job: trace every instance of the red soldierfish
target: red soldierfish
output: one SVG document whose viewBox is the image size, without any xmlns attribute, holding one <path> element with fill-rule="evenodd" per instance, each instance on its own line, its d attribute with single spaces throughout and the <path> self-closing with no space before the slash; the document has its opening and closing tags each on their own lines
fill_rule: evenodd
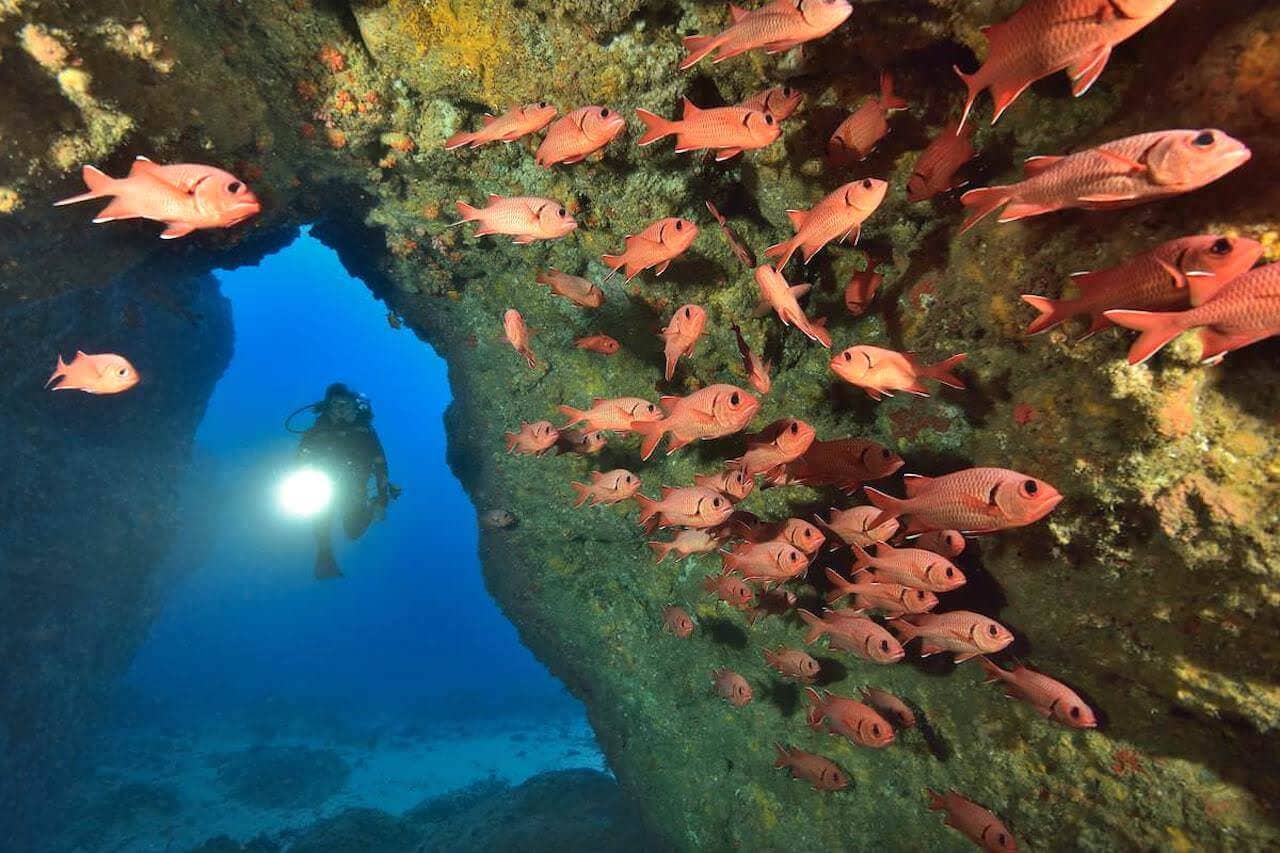
<svg viewBox="0 0 1280 853">
<path fill-rule="evenodd" d="M 831 521 L 824 521 L 819 517 L 815 520 L 846 544 L 867 548 L 882 542 L 886 542 L 896 534 L 899 528 L 899 522 L 893 517 L 879 524 L 874 524 L 881 512 L 876 506 L 860 506 L 844 510 L 831 509 Z"/>
<path fill-rule="evenodd" d="M 536 358 L 530 347 L 530 333 L 520 312 L 513 308 L 509 308 L 504 314 L 503 320 L 504 332 L 506 339 L 517 353 L 524 357 L 530 368 L 536 368 L 537 364 Z"/>
<path fill-rule="evenodd" d="M 877 262 L 870 254 L 866 253 L 867 267 L 862 271 L 854 271 L 844 291 L 844 302 L 847 309 L 853 317 L 861 316 L 870 305 L 884 280 L 884 275 L 876 271 Z"/>
<path fill-rule="evenodd" d="M 954 791 L 942 795 L 926 787 L 930 810 L 947 812 L 945 824 L 958 830 L 982 849 L 991 853 L 1017 853 L 1017 844 L 1015 839 L 999 818 L 991 812 Z"/>
<path fill-rule="evenodd" d="M 1050 677 L 1020 665 L 1009 672 L 984 657 L 979 657 L 979 661 L 987 675 L 986 683 L 1002 681 L 1007 696 L 1027 702 L 1043 717 L 1053 719 L 1070 727 L 1082 729 L 1096 728 L 1098 724 L 1095 714 L 1079 695 L 1064 684 Z"/>
<path fill-rule="evenodd" d="M 907 200 L 913 203 L 924 201 L 956 187 L 955 174 L 975 156 L 975 150 L 972 141 L 976 129 L 971 124 L 962 129 L 956 121 L 945 125 L 917 160 L 914 171 L 909 179 Z"/>
<path fill-rule="evenodd" d="M 1252 152 L 1242 143 L 1219 130 L 1171 130 L 1132 136 L 1067 156 L 1030 158 L 1024 166 L 1025 179 L 1020 183 L 972 190 L 962 196 L 961 202 L 972 211 L 960 230 L 962 234 L 990 214 L 1004 207 L 998 222 L 1006 223 L 1073 207 L 1094 210 L 1121 208 L 1180 195 L 1200 188 L 1226 175 L 1249 160 Z"/>
<path fill-rule="evenodd" d="M 535 279 L 537 283 L 548 286 L 553 294 L 563 297 L 584 308 L 599 308 L 605 301 L 604 293 L 597 285 L 584 278 L 567 274 L 554 269 L 539 273 Z"/>
<path fill-rule="evenodd" d="M 935 594 L 929 591 L 894 583 L 850 583 L 829 567 L 825 573 L 831 587 L 826 597 L 827 605 L 834 604 L 846 596 L 854 596 L 855 604 L 853 611 L 858 613 L 868 610 L 881 610 L 886 617 L 894 618 L 907 614 L 925 613 L 934 609 L 939 603 Z"/>
<path fill-rule="evenodd" d="M 663 610 L 663 629 L 677 638 L 686 639 L 692 634 L 695 626 L 691 617 L 683 608 L 676 606 L 665 606 Z"/>
<path fill-rule="evenodd" d="M 664 340 L 665 366 L 665 378 L 669 381 L 673 377 L 678 360 L 682 357 L 691 357 L 694 349 L 705 328 L 706 320 L 705 310 L 696 305 L 685 305 L 676 310 L 668 324 L 659 335 Z"/>
<path fill-rule="evenodd" d="M 513 106 L 503 115 L 496 117 L 486 114 L 483 119 L 482 129 L 472 132 L 459 132 L 450 137 L 445 143 L 444 148 L 450 150 L 465 146 L 473 148 L 492 142 L 511 142 L 531 133 L 539 131 L 552 121 L 557 113 L 557 108 L 544 102 L 520 106 Z"/>
<path fill-rule="evenodd" d="M 852 346 L 837 355 L 830 361 L 830 368 L 837 376 L 853 385 L 860 387 L 874 400 L 878 401 L 884 397 L 891 397 L 895 391 L 904 391 L 923 397 L 930 396 L 922 384 L 923 379 L 928 378 L 953 388 L 963 389 L 967 386 L 950 372 L 967 358 L 966 354 L 958 354 L 932 365 L 925 365 L 914 355 L 867 345 Z"/>
<path fill-rule="evenodd" d="M 691 245 L 699 232 L 696 224 L 689 220 L 675 217 L 670 217 L 653 222 L 637 235 L 628 235 L 625 239 L 625 249 L 621 255 L 603 255 L 602 262 L 612 270 L 610 277 L 619 269 L 624 269 L 628 282 L 644 270 L 656 266 L 655 275 L 660 276 L 665 272 L 671 261 L 683 254 Z"/>
<path fill-rule="evenodd" d="M 799 305 L 791 287 L 779 271 L 768 265 L 762 265 L 756 269 L 754 274 L 761 296 L 762 303 L 766 303 L 774 309 L 784 326 L 794 326 L 809 338 L 827 348 L 831 346 L 832 338 L 823 326 L 809 319 L 803 312 Z"/>
<path fill-rule="evenodd" d="M 841 186 L 808 211 L 789 210 L 788 215 L 796 232 L 792 239 L 765 249 L 765 257 L 777 258 L 776 268 L 782 270 L 797 249 L 803 249 L 805 264 L 829 242 L 852 238 L 856 245 L 862 225 L 875 211 L 884 199 L 889 185 L 884 181 L 868 178 Z"/>
<path fill-rule="evenodd" d="M 1280 263 L 1260 267 L 1229 282 L 1210 300 L 1198 307 L 1183 312 L 1161 313 L 1115 310 L 1106 312 L 1106 318 L 1121 326 L 1141 331 L 1141 335 L 1129 351 L 1130 364 L 1143 363 L 1182 332 L 1195 328 L 1201 328 L 1202 362 L 1218 363 L 1230 352 L 1280 333 Z"/>
<path fill-rule="evenodd" d="M 1261 255 L 1264 247 L 1255 240 L 1212 235 L 1178 238 L 1136 256 L 1113 268 L 1073 275 L 1073 282 L 1081 292 L 1078 298 L 1058 301 L 1026 293 L 1021 298 L 1041 313 L 1027 328 L 1026 334 L 1033 335 L 1049 330 L 1078 314 L 1090 315 L 1091 323 L 1085 337 L 1112 326 L 1104 313 L 1109 310 L 1176 311 L 1201 305 L 1213 296 L 1227 283 L 1250 269 Z"/>
<path fill-rule="evenodd" d="M 1058 505 L 1063 496 L 1047 483 L 1007 469 L 978 467 L 936 477 L 905 475 L 904 482 L 907 498 L 898 499 L 870 487 L 863 487 L 871 503 L 881 510 L 875 521 L 877 525 L 904 515 L 911 517 L 904 535 L 940 530 L 956 529 L 966 534 L 980 534 L 1029 525 L 1043 518 Z"/>
<path fill-rule="evenodd" d="M 1066 69 L 1071 77 L 1073 94 L 1078 97 L 1086 93 L 1102 73 L 1115 46 L 1132 36 L 1173 5 L 1175 0 L 1029 0 L 1004 23 L 982 28 L 989 45 L 986 60 L 975 74 L 968 75 L 955 68 L 969 92 L 961 122 L 966 121 L 978 94 L 989 87 L 994 101 L 993 125 L 1014 101 L 1035 81 Z"/>
<path fill-rule="evenodd" d="M 917 547 L 926 550 L 932 551 L 945 557 L 954 557 L 963 553 L 966 548 L 966 542 L 964 537 L 958 530 L 941 530 L 925 533 L 915 539 L 913 544 Z"/>
<path fill-rule="evenodd" d="M 815 659 L 802 650 L 781 647 L 775 651 L 763 649 L 763 657 L 767 665 L 776 670 L 783 678 L 806 684 L 812 683 L 820 672 L 820 666 Z"/>
<path fill-rule="evenodd" d="M 121 393 L 137 385 L 140 378 L 136 370 L 128 360 L 118 354 L 87 354 L 78 350 L 72 361 L 67 365 L 59 354 L 55 370 L 45 384 L 45 388 L 52 386 L 52 390 L 80 390 L 87 393 L 101 395 Z"/>
<path fill-rule="evenodd" d="M 686 529 L 678 532 L 671 542 L 651 541 L 646 543 L 654 552 L 656 556 L 656 563 L 662 563 L 669 553 L 675 553 L 677 562 L 692 554 L 709 553 L 717 549 L 720 543 L 720 538 L 700 529 Z"/>
<path fill-rule="evenodd" d="M 894 728 L 871 707 L 855 700 L 829 693 L 821 693 L 814 688 L 810 687 L 805 689 L 809 705 L 807 720 L 811 728 L 819 729 L 825 720 L 829 732 L 843 736 L 860 746 L 875 748 L 885 748 L 894 741 Z"/>
<path fill-rule="evenodd" d="M 775 746 L 777 754 L 774 764 L 774 768 L 788 768 L 793 777 L 808 782 L 815 791 L 830 791 L 843 790 L 848 786 L 849 780 L 847 776 L 836 764 L 825 757 L 794 748 L 789 748 L 778 742 Z"/>
<path fill-rule="evenodd" d="M 739 352 L 743 361 L 743 368 L 752 387 L 762 394 L 767 394 L 771 388 L 771 380 L 770 373 L 772 365 L 752 352 L 744 337 L 738 324 L 734 323 L 731 327 L 735 334 Z"/>
<path fill-rule="evenodd" d="M 486 208 L 476 208 L 462 201 L 455 202 L 457 209 L 462 218 L 456 225 L 476 221 L 481 225 L 475 232 L 476 237 L 493 234 L 511 235 L 515 244 L 526 244 L 539 240 L 549 240 L 561 238 L 574 230 L 578 225 L 563 206 L 553 200 L 537 197 L 514 197 L 506 198 L 490 193 Z"/>
<path fill-rule="evenodd" d="M 559 119 L 548 131 L 535 155 L 535 163 L 547 168 L 557 164 L 575 164 L 603 148 L 616 138 L 625 128 L 625 120 L 621 114 L 602 106 L 588 106 L 576 110 Z"/>
<path fill-rule="evenodd" d="M 913 548 L 894 548 L 883 542 L 876 544 L 874 556 L 858 544 L 851 545 L 856 560 L 853 565 L 853 573 L 865 571 L 874 581 L 896 583 L 936 593 L 948 592 L 963 586 L 966 581 L 964 574 L 946 557 L 929 550 Z"/>
<path fill-rule="evenodd" d="M 662 486 L 660 500 L 653 500 L 638 492 L 634 497 L 640 508 L 639 522 L 643 524 L 651 518 L 657 519 L 660 527 L 680 526 L 703 529 L 714 528 L 724 523 L 732 512 L 732 503 L 723 495 L 712 490 L 697 486 L 678 488 Z"/>
<path fill-rule="evenodd" d="M 573 506 L 580 507 L 590 500 L 592 506 L 603 504 L 615 504 L 632 498 L 641 487 L 641 481 L 639 477 L 623 468 L 606 472 L 590 471 L 591 485 L 574 482 L 570 483 L 578 497 Z"/>
<path fill-rule="evenodd" d="M 881 664 L 895 663 L 905 657 L 905 652 L 898 640 L 884 628 L 869 618 L 841 616 L 827 610 L 821 619 L 807 610 L 799 609 L 798 613 L 809 626 L 803 642 L 812 644 L 825 634 L 828 638 L 828 644 L 831 649 L 848 652 L 868 661 Z"/>
<path fill-rule="evenodd" d="M 750 685 L 741 675 L 726 668 L 720 668 L 712 672 L 714 693 L 736 707 L 742 707 L 748 704 L 752 699 L 752 691 Z"/>
<path fill-rule="evenodd" d="M 689 68 L 714 53 L 714 64 L 757 48 L 772 54 L 787 51 L 803 43 L 823 37 L 838 27 L 852 14 L 852 7 L 848 0 L 773 0 L 756 10 L 749 11 L 730 5 L 731 25 L 717 35 L 697 35 L 684 38 L 684 46 L 689 53 L 680 65 L 681 70 Z"/>
<path fill-rule="evenodd" d="M 758 93 L 741 102 L 738 106 L 749 109 L 755 109 L 770 113 L 778 122 L 782 122 L 794 114 L 801 104 L 804 98 L 803 93 L 787 85 L 781 85 Z"/>
<path fill-rule="evenodd" d="M 758 621 L 768 615 L 780 615 L 784 614 L 794 607 L 797 601 L 797 596 L 793 591 L 782 588 L 775 588 L 774 590 L 760 591 L 757 605 L 749 610 L 747 614 L 748 625 L 753 625 Z"/>
<path fill-rule="evenodd" d="M 556 444 L 558 454 L 569 453 L 586 456 L 596 454 L 603 450 L 607 443 L 605 433 L 598 431 L 585 431 L 569 429 L 561 429 Z"/>
<path fill-rule="evenodd" d="M 571 419 L 564 426 L 569 427 L 581 422 L 590 430 L 605 430 L 618 433 L 632 432 L 632 424 L 639 422 L 661 420 L 663 416 L 657 405 L 641 398 L 620 397 L 611 399 L 595 398 L 592 402 L 592 408 L 584 412 L 565 405 L 558 406 L 558 410 Z"/>
<path fill-rule="evenodd" d="M 741 240 L 728 224 L 726 219 L 711 201 L 707 201 L 706 206 L 718 224 L 732 254 L 747 268 L 752 268 L 756 266 L 755 256 L 751 251 Z"/>
<path fill-rule="evenodd" d="M 828 144 L 828 156 L 837 161 L 851 157 L 857 160 L 865 159 L 875 148 L 888 132 L 888 117 L 891 112 L 906 109 L 908 105 L 906 101 L 894 95 L 892 74 L 883 71 L 880 81 L 881 91 L 879 97 L 871 97 L 841 123 L 831 137 Z"/>
<path fill-rule="evenodd" d="M 766 588 L 802 577 L 808 569 L 809 559 L 788 542 L 767 542 L 763 543 L 740 543 L 731 551 L 721 553 L 724 572 L 739 574 L 744 580 L 762 582 Z"/>
<path fill-rule="evenodd" d="M 708 576 L 704 581 L 704 589 L 737 610 L 748 610 L 755 594 L 752 588 L 741 580 L 730 575 L 723 574 Z"/>
<path fill-rule="evenodd" d="M 636 109 L 637 117 L 646 125 L 646 132 L 636 141 L 639 146 L 646 146 L 670 135 L 676 135 L 676 153 L 699 150 L 715 150 L 717 162 L 729 159 L 745 151 L 766 147 L 776 141 L 780 133 L 779 125 L 770 113 L 739 107 L 724 107 L 701 109 L 685 98 L 681 121 L 669 120 L 643 109 Z"/>
<path fill-rule="evenodd" d="M 815 433 L 813 427 L 802 421 L 792 418 L 784 418 L 769 424 L 760 432 L 746 437 L 747 451 L 743 457 L 730 461 L 729 465 L 741 469 L 746 479 L 750 479 L 795 460 L 806 451 L 813 441 Z"/>
<path fill-rule="evenodd" d="M 856 491 L 865 483 L 889 477 L 903 466 L 904 460 L 897 454 L 872 440 L 859 438 L 846 438 L 827 441 L 814 441 L 800 457 L 787 465 L 785 475 L 788 483 L 813 486 L 833 486 L 849 493 Z"/>
<path fill-rule="evenodd" d="M 559 436 L 559 431 L 548 421 L 543 420 L 531 423 L 522 423 L 519 431 L 505 434 L 507 452 L 515 454 L 536 455 L 543 455 L 554 447 Z"/>
<path fill-rule="evenodd" d="M 897 728 L 911 728 L 916 726 L 916 717 L 911 708 L 899 698 L 885 691 L 875 688 L 862 687 L 860 692 L 865 702 L 880 713 Z"/>
<path fill-rule="evenodd" d="M 955 662 L 960 663 L 977 656 L 997 652 L 1005 648 L 1013 642 L 1013 634 L 1001 624 L 981 614 L 959 610 L 940 614 L 921 614 L 894 621 L 891 625 L 898 631 L 904 644 L 917 637 L 922 638 L 921 655 L 926 656 L 943 652 L 955 653 Z"/>
<path fill-rule="evenodd" d="M 669 454 L 693 441 L 720 438 L 740 431 L 747 426 L 759 408 L 758 399 L 733 385 L 715 384 L 699 390 L 683 398 L 674 396 L 662 397 L 661 404 L 668 415 L 659 421 L 632 423 L 632 429 L 643 437 L 641 448 L 642 460 L 650 457 L 665 434 L 670 433 L 671 437 L 667 450 Z"/>
<path fill-rule="evenodd" d="M 728 468 L 722 471 L 712 474 L 695 475 L 694 484 L 719 491 L 727 496 L 736 503 L 746 498 L 754 489 L 754 480 L 747 478 L 741 469 L 733 468 Z"/>
<path fill-rule="evenodd" d="M 788 542 L 805 554 L 810 555 L 816 553 L 825 540 L 825 535 L 815 526 L 799 518 L 790 518 L 785 521 L 779 530 L 770 541 L 779 541 Z"/>
<path fill-rule="evenodd" d="M 93 166 L 85 165 L 81 172 L 88 192 L 55 202 L 55 207 L 111 196 L 111 202 L 92 220 L 96 224 L 125 219 L 142 218 L 164 223 L 167 227 L 160 235 L 163 240 L 180 238 L 198 229 L 229 228 L 259 213 L 262 205 L 244 182 L 228 172 L 201 164 L 177 164 L 162 166 L 144 157 L 137 157 L 127 177 L 115 180 Z"/>
<path fill-rule="evenodd" d="M 607 335 L 600 334 L 579 338 L 574 342 L 577 348 L 609 356 L 616 354 L 620 349 L 620 343 L 615 339 Z"/>
</svg>

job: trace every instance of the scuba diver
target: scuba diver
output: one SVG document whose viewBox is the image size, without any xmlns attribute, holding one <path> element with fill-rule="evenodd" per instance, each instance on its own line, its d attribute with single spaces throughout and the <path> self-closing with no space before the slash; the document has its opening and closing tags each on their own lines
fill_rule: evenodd
<svg viewBox="0 0 1280 853">
<path fill-rule="evenodd" d="M 388 471 L 383 447 L 371 423 L 373 414 L 369 401 L 340 382 L 328 386 L 322 401 L 297 410 L 290 417 L 309 409 L 317 414 L 314 424 L 302 434 L 298 449 L 298 459 L 327 473 L 333 480 L 334 502 L 316 518 L 314 529 L 317 551 L 314 570 L 316 579 L 323 580 L 342 576 L 334 556 L 330 533 L 335 512 L 341 514 L 344 531 L 350 540 L 360 538 L 371 523 L 384 519 L 388 502 L 398 496 L 400 490 L 388 481 Z M 367 488 L 370 477 L 375 481 L 376 495 L 371 498 Z"/>
</svg>

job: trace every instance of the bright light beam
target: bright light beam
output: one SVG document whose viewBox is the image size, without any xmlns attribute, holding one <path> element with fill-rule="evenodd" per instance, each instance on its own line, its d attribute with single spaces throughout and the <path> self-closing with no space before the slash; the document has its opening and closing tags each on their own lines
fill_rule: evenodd
<svg viewBox="0 0 1280 853">
<path fill-rule="evenodd" d="M 311 518 L 323 512 L 329 505 L 333 496 L 333 483 L 329 476 L 316 468 L 304 467 L 291 472 L 282 480 L 277 489 L 277 501 L 283 513 L 296 518 Z"/>
</svg>

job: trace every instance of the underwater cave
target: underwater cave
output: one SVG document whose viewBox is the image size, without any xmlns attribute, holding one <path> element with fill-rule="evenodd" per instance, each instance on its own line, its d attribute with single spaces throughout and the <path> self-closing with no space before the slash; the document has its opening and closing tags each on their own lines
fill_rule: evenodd
<svg viewBox="0 0 1280 853">
<path fill-rule="evenodd" d="M 1280 7 L 1268 0 L 853 0 L 847 19 L 797 48 L 679 67 L 687 53 L 733 23 L 725 6 L 685 0 L 130 0 L 72 3 L 0 0 L 0 237 L 0 334 L 6 405 L 0 407 L 0 656 L 0 851 L 973 849 L 954 800 L 933 803 L 925 789 L 964 794 L 1026 850 L 1268 850 L 1280 845 L 1280 595 L 1280 339 L 1238 334 L 1224 361 L 1202 364 L 1211 335 L 1181 335 L 1141 364 L 1132 331 L 1074 319 L 1036 335 L 1045 302 L 1085 294 L 1104 273 L 1184 237 L 1248 254 L 1234 278 L 1258 277 L 1280 258 Z M 991 662 L 1051 674 L 1096 727 L 1008 698 L 960 648 L 924 657 L 907 618 L 872 606 L 874 628 L 900 639 L 906 653 L 877 663 L 806 623 L 860 564 L 835 521 L 880 495 L 797 475 L 791 458 L 736 504 L 738 528 L 687 523 L 696 554 L 657 562 L 642 500 L 576 507 L 574 486 L 597 472 L 632 471 L 646 500 L 725 470 L 785 418 L 902 461 L 866 484 L 892 499 L 944 476 L 986 466 L 1014 472 L 1049 502 L 1045 515 L 962 539 L 952 562 L 965 584 L 937 588 L 937 612 L 972 614 L 1008 634 Z M 1251 155 L 1190 188 L 1145 202 L 1114 192 L 1057 212 L 1018 198 L 1004 216 L 961 227 L 994 186 L 1099 147 L 1170 128 L 1186 130 L 1185 145 L 1246 144 Z M 991 24 L 1090 5 L 1077 27 L 1141 21 L 1114 44 L 994 105 L 983 93 L 968 124 L 974 150 L 930 199 L 916 200 L 922 156 L 965 110 L 965 73 L 1011 45 Z M 504 435 L 616 396 L 665 406 L 719 384 L 755 388 L 749 423 L 644 459 L 630 419 L 594 453 L 511 453 Z M 370 472 L 356 522 L 334 502 L 333 563 L 318 559 L 313 520 L 282 513 L 280 484 L 299 468 L 297 428 L 323 414 L 307 407 L 344 382 L 356 425 L 371 411 L 390 481 Z M 91 223 L 106 201 L 53 206 L 108 175 L 182 184 L 154 169 L 182 162 L 217 168 L 254 210 L 190 232 L 159 216 Z M 788 315 L 751 268 L 831 192 L 864 183 L 877 197 L 856 235 L 779 266 L 783 285 L 812 284 Z M 798 573 L 746 611 L 716 578 L 757 531 L 790 518 L 825 537 Z M 678 115 L 682 96 L 705 109 L 739 109 L 723 161 L 643 137 L 652 117 Z M 888 397 L 832 368 L 832 357 L 865 345 L 913 355 L 924 385 Z M 809 714 L 824 694 L 853 702 L 869 687 L 902 700 L 880 742 L 862 741 Z M 47 390 L 49 371 L 78 352 L 125 357 L 141 380 L 113 394 Z M 491 195 L 549 200 L 527 246 L 455 221 Z M 611 275 L 607 260 L 669 216 L 697 226 L 696 239 L 638 274 Z M 557 125 L 554 109 L 607 104 L 599 152 L 543 167 Z M 523 103 L 547 115 L 535 134 L 469 149 L 448 141 Z M 1231 293 L 1181 252 L 1163 296 L 1191 311 Z M 687 305 L 706 319 L 672 359 L 660 334 Z M 1155 174 L 1151 149 L 1103 159 L 1131 183 Z M 553 270 L 586 279 L 600 294 L 572 300 L 537 280 Z M 283 508 L 324 514 L 332 504 L 308 485 Z M 826 762 L 776 767 L 775 743 Z M 795 104 L 732 107 L 777 86 Z M 1003 493 L 982 491 L 965 506 L 1005 513 Z M 774 0 L 781 16 L 841 5 Z M 748 348 L 772 377 L 761 392 L 741 351 Z M 863 146 L 865 109 L 885 120 Z M 90 381 L 82 362 L 63 383 Z"/>
</svg>

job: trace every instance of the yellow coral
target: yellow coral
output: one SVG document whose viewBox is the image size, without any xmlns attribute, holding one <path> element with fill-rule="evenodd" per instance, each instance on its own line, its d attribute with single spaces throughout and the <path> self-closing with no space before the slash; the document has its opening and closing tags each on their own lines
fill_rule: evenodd
<svg viewBox="0 0 1280 853">
<path fill-rule="evenodd" d="M 5 215 L 13 213 L 22 206 L 23 201 L 19 193 L 12 188 L 8 187 L 0 186 L 0 215 Z"/>
<path fill-rule="evenodd" d="M 499 71 L 518 37 L 511 27 L 508 13 L 478 0 L 430 0 L 424 4 L 415 0 L 392 0 L 391 8 L 408 36 L 416 43 L 421 54 L 432 52 L 446 69 L 461 71 L 479 77 L 485 101 L 497 107 L 506 101 L 505 91 L 500 91 L 496 81 L 500 78 Z"/>
</svg>

